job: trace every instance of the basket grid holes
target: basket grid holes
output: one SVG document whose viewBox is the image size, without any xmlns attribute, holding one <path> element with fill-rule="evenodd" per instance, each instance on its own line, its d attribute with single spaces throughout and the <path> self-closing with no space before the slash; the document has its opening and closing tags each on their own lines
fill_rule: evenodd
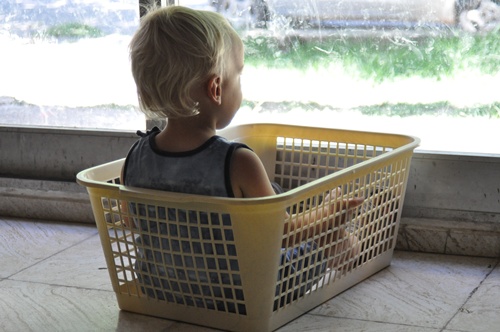
<svg viewBox="0 0 500 332">
<path fill-rule="evenodd" d="M 380 254 L 393 248 L 398 207 L 404 180 L 404 174 L 406 167 L 401 163 L 386 166 L 341 188 L 342 194 L 354 193 L 368 198 L 365 203 L 358 211 L 355 217 L 347 226 L 355 227 L 351 230 L 361 235 L 361 248 L 358 256 L 344 261 L 341 266 L 337 266 L 336 270 L 344 272 L 359 267 Z M 277 161 L 276 173 L 282 181 L 286 175 L 290 178 L 306 178 L 299 181 L 280 182 L 286 186 L 286 182 L 292 188 L 299 183 L 303 184 L 316 179 L 318 175 L 306 169 L 300 167 L 311 168 L 323 167 L 329 171 L 325 175 L 391 150 L 383 147 L 368 147 L 372 152 L 358 147 L 347 149 L 336 142 L 331 149 L 332 144 L 328 143 L 328 148 L 314 149 L 314 146 L 325 146 L 325 143 L 307 144 L 305 148 L 301 145 L 303 140 L 283 140 L 293 142 L 289 144 L 284 144 L 278 140 L 276 157 Z M 333 273 L 334 278 L 324 273 L 318 277 L 315 272 L 318 268 L 319 262 L 308 267 L 308 271 L 296 271 L 283 280 L 278 280 L 277 287 L 282 289 L 282 294 L 275 297 L 275 310 L 285 307 L 314 290 L 318 289 L 340 277 L 346 273 Z M 322 201 L 322 195 L 318 195 L 295 204 L 288 209 L 294 213 L 300 212 Z M 319 254 L 319 250 L 314 249 L 302 256 L 295 257 L 284 265 L 290 267 L 307 265 L 309 259 Z M 292 238 L 301 234 L 285 234 L 283 239 Z M 338 239 L 326 246 L 334 247 L 340 243 Z M 319 166 L 313 163 L 318 160 L 322 161 Z M 343 151 L 343 153 L 328 153 L 332 151 Z M 338 257 L 347 253 L 340 251 Z M 333 160 L 334 164 L 328 161 Z M 343 161 L 347 158 L 348 162 Z"/>
<path fill-rule="evenodd" d="M 236 246 L 234 242 L 229 215 L 213 213 L 208 214 L 197 211 L 188 211 L 157 206 L 134 203 L 129 208 L 136 212 L 129 215 L 120 210 L 119 200 L 102 197 L 102 203 L 105 214 L 112 214 L 113 218 L 106 217 L 116 266 L 115 270 L 120 285 L 138 289 L 124 289 L 124 293 L 135 293 L 152 298 L 190 306 L 241 314 L 246 314 L 243 291 L 237 258 Z M 139 227 L 131 228 L 125 226 L 121 220 L 125 218 L 131 219 L 135 216 Z"/>
<path fill-rule="evenodd" d="M 278 137 L 276 143 L 276 162 L 274 178 L 276 182 L 282 186 L 284 190 L 295 188 L 311 181 L 331 174 L 342 169 L 353 166 L 361 162 L 387 152 L 391 152 L 393 148 L 378 146 L 346 143 L 283 137 Z"/>
</svg>

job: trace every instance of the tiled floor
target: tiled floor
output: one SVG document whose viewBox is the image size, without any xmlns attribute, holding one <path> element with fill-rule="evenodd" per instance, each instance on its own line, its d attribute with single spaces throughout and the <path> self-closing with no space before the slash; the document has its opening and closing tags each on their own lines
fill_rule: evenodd
<svg viewBox="0 0 500 332">
<path fill-rule="evenodd" d="M 111 287 L 96 228 L 92 226 L 15 220 L 0 217 L 0 331 L 211 331 L 205 328 L 123 312 L 118 309 Z M 426 254 L 396 251 L 391 266 L 285 326 L 278 331 L 409 331 L 415 332 L 446 331 L 500 331 L 500 259 Z"/>
</svg>

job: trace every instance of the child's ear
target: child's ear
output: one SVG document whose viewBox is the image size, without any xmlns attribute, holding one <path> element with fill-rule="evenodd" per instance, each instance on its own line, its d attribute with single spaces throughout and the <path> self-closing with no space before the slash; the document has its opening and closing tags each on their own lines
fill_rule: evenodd
<svg viewBox="0 0 500 332">
<path fill-rule="evenodd" d="M 217 105 L 221 105 L 221 78 L 218 76 L 214 76 L 209 80 L 208 85 L 208 95 L 211 101 L 215 102 Z"/>
</svg>

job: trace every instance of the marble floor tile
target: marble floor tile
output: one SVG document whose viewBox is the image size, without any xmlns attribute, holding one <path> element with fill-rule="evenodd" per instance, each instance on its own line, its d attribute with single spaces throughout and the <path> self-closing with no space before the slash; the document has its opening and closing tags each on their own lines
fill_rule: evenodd
<svg viewBox="0 0 500 332">
<path fill-rule="evenodd" d="M 39 222 L 0 218 L 0 253 L 1 261 L 0 278 L 6 278 L 51 256 L 92 236 L 98 233 L 95 226 L 76 224 L 70 224 Z"/>
<path fill-rule="evenodd" d="M 447 326 L 448 329 L 463 330 L 474 332 L 491 331 L 500 331 L 500 264 L 490 273 L 463 306 L 459 309 L 456 315 Z"/>
<path fill-rule="evenodd" d="M 120 311 L 109 280 L 99 238 L 95 226 L 34 222 L 0 218 L 0 332 L 32 331 L 152 331 L 213 332 L 213 329 Z M 497 331 L 500 321 L 500 258 L 484 258 L 396 251 L 391 266 L 374 275 L 279 329 L 278 332 L 321 331 L 349 331 L 456 332 Z"/>
<path fill-rule="evenodd" d="M 169 331 L 176 332 L 225 332 L 222 330 L 214 329 L 206 327 L 189 324 L 179 322 L 175 322 L 171 327 Z"/>
<path fill-rule="evenodd" d="M 440 329 L 428 328 L 415 326 L 411 326 L 399 324 L 392 324 L 377 322 L 351 319 L 327 317 L 319 317 L 315 315 L 306 314 L 283 327 L 277 330 L 276 332 L 309 332 L 351 332 L 355 331 L 372 332 L 440 332 Z"/>
<path fill-rule="evenodd" d="M 408 252 L 396 252 L 391 266 L 385 269 L 310 312 L 315 315 L 347 318 L 396 324 L 400 324 L 432 328 L 443 328 L 467 300 L 469 296 L 491 270 L 496 261 L 494 259 L 458 256 L 433 255 Z"/>
<path fill-rule="evenodd" d="M 12 280 L 30 281 L 50 284 L 54 285 L 69 286 L 84 288 L 105 290 L 112 291 L 112 287 L 101 245 L 99 235 L 95 235 L 90 238 L 85 240 L 46 259 L 22 271 L 11 278 Z"/>
<path fill-rule="evenodd" d="M 10 332 L 23 331 L 49 331 L 53 332 L 62 331 L 143 331 L 147 330 L 154 331 L 166 330 L 175 323 L 170 321 L 119 311 L 114 293 L 106 291 L 93 290 L 16 281 L 4 280 L 0 282 L 0 331 Z"/>
</svg>

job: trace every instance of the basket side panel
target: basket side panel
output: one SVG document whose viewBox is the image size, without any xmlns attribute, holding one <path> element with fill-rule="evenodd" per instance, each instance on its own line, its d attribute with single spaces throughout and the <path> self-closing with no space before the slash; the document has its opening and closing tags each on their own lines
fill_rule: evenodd
<svg viewBox="0 0 500 332">
<path fill-rule="evenodd" d="M 117 190 L 113 192 L 101 192 L 101 196 L 95 198 L 96 218 L 100 224 L 99 230 L 112 281 L 121 309 L 229 330 L 268 330 L 272 313 L 273 289 L 276 276 L 273 272 L 279 253 L 284 208 L 278 208 L 279 215 L 264 206 L 237 207 L 227 203 L 198 204 L 194 195 L 192 202 L 181 202 L 145 199 L 136 193 L 133 197 Z M 264 225 L 274 218 L 277 222 L 265 230 Z"/>
<path fill-rule="evenodd" d="M 285 225 L 283 240 L 286 244 L 282 250 L 284 254 L 278 267 L 278 277 L 273 309 L 275 314 L 274 328 L 292 319 L 367 277 L 389 264 L 394 250 L 408 176 L 412 150 L 395 151 L 391 146 L 362 144 L 329 140 L 313 140 L 301 137 L 279 136 L 275 138 L 276 152 L 274 180 L 286 190 L 293 190 L 294 198 L 287 207 L 291 217 Z M 341 202 L 360 196 L 365 199 L 362 205 L 348 212 L 340 207 Z M 323 212 L 327 204 L 335 207 Z M 308 224 L 303 220 L 316 220 Z M 315 186 L 304 186 L 313 182 Z M 297 228 L 292 225 L 302 225 Z"/>
</svg>

